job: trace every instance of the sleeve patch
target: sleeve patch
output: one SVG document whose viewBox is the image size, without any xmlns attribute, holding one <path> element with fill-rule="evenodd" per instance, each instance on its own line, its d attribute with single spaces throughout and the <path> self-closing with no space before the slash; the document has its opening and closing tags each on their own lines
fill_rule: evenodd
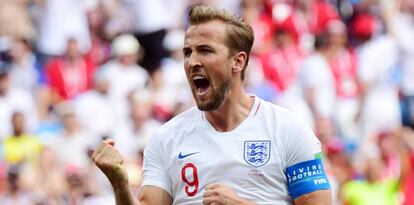
<svg viewBox="0 0 414 205">
<path fill-rule="evenodd" d="M 287 181 L 288 189 L 293 199 L 295 199 L 298 197 L 315 191 L 329 189 L 330 185 L 323 168 L 322 162 L 320 158 L 307 161 L 296 164 L 287 168 L 285 174 Z"/>
</svg>

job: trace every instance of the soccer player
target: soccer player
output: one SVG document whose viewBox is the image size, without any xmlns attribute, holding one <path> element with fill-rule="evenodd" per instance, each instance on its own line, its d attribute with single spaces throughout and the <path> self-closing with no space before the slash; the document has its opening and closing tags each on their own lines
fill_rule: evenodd
<svg viewBox="0 0 414 205">
<path fill-rule="evenodd" d="M 126 172 L 122 165 L 122 157 L 114 147 L 114 142 L 109 140 L 102 143 L 94 153 L 93 159 L 112 184 L 118 205 L 142 204 L 146 205 L 195 204 L 226 205 L 234 204 L 321 205 L 331 204 L 330 186 L 325 174 L 320 157 L 320 143 L 311 130 L 286 110 L 276 105 L 264 101 L 255 96 L 247 95 L 243 89 L 244 76 L 254 38 L 252 29 L 243 20 L 227 11 L 208 6 L 197 6 L 190 9 L 188 19 L 190 24 L 185 36 L 185 44 L 183 50 L 185 57 L 184 67 L 197 106 L 179 115 L 158 129 L 147 145 L 144 152 L 143 179 L 139 202 L 135 200 L 129 186 Z"/>
</svg>

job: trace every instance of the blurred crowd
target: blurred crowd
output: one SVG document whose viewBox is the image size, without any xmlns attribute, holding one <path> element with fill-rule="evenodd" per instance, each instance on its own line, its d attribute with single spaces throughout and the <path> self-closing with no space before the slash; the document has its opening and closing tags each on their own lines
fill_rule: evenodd
<svg viewBox="0 0 414 205">
<path fill-rule="evenodd" d="M 331 183 L 335 205 L 414 205 L 414 1 L 409 0 L 132 0 L 0 0 L 0 205 L 113 205 L 114 201 L 111 186 L 89 158 L 101 139 L 112 138 L 123 155 L 134 192 L 138 195 L 139 189 L 143 149 L 152 132 L 160 125 L 194 104 L 184 71 L 182 50 L 188 7 L 198 4 L 211 4 L 228 9 L 240 15 L 254 28 L 255 40 L 245 80 L 246 90 L 266 100 L 288 108 L 311 126 L 322 143 L 325 165 Z"/>
</svg>

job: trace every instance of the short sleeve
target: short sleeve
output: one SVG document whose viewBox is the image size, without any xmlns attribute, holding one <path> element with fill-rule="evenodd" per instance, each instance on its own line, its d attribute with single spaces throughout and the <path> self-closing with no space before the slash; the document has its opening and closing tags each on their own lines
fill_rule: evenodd
<svg viewBox="0 0 414 205">
<path fill-rule="evenodd" d="M 286 149 L 286 157 L 287 167 L 291 166 L 304 161 L 315 159 L 315 155 L 321 153 L 321 146 L 320 142 L 314 134 L 310 127 L 303 122 L 298 119 L 292 114 L 288 113 L 290 114 L 285 118 L 286 122 L 285 126 L 287 130 L 286 132 L 287 136 L 286 136 L 284 144 Z"/>
<path fill-rule="evenodd" d="M 289 114 L 283 118 L 285 131 L 281 131 L 285 136 L 283 137 L 286 157 L 285 175 L 289 192 L 293 199 L 312 192 L 320 190 L 330 189 L 330 185 L 323 167 L 321 156 L 321 144 L 309 127 L 291 114 Z"/>
<path fill-rule="evenodd" d="M 167 171 L 164 155 L 163 148 L 162 150 L 160 142 L 159 137 L 156 132 L 150 139 L 144 150 L 143 171 L 143 179 L 142 186 L 149 185 L 155 186 L 163 189 L 169 193 L 172 197 L 172 183 Z"/>
</svg>

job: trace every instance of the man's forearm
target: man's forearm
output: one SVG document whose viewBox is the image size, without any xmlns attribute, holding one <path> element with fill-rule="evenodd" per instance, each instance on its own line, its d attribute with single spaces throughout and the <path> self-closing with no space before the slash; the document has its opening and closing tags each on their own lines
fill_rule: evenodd
<svg viewBox="0 0 414 205">
<path fill-rule="evenodd" d="M 133 194 L 131 189 L 128 183 L 122 183 L 124 184 L 116 185 L 112 185 L 114 192 L 116 200 L 116 205 L 138 205 L 140 204 L 136 198 Z"/>
</svg>

